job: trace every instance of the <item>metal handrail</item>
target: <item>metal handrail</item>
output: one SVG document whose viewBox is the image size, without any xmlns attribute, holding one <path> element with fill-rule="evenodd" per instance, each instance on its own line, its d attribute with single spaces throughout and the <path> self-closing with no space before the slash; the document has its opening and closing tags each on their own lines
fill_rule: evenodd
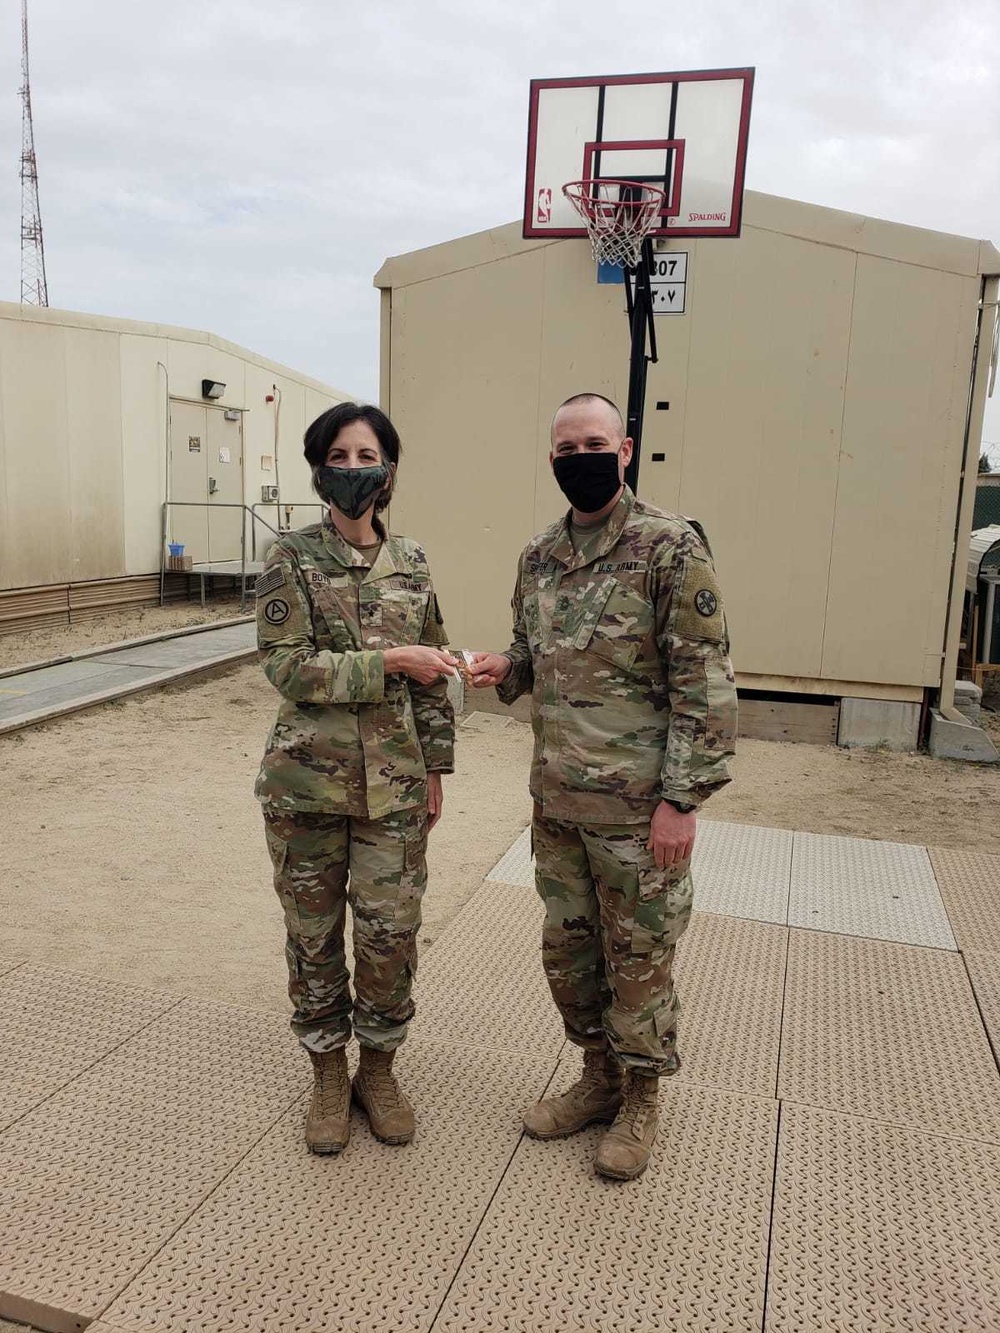
<svg viewBox="0 0 1000 1333">
<path fill-rule="evenodd" d="M 279 510 L 284 509 L 287 517 L 294 508 L 317 508 L 322 514 L 326 507 L 321 503 L 309 502 L 286 504 L 275 501 L 256 502 L 249 507 L 252 519 L 257 519 L 277 535 L 283 535 L 290 527 L 275 529 L 265 520 L 257 515 L 256 511 L 258 507 L 273 507 Z M 256 530 L 252 520 L 251 525 L 251 533 L 252 559 L 257 559 Z M 280 526 L 280 511 L 278 521 Z"/>
<path fill-rule="evenodd" d="M 200 502 L 164 501 L 161 506 L 160 583 L 160 605 L 164 605 L 165 589 L 168 509 L 175 507 L 190 507 L 211 509 L 232 508 L 241 510 L 244 516 L 241 526 L 240 577 L 241 596 L 240 605 L 241 614 L 245 611 L 246 602 L 246 513 L 251 513 L 251 520 L 257 519 L 270 529 L 269 523 L 252 513 L 252 508 L 242 503 L 230 502 Z M 270 528 L 277 536 L 282 535 L 277 529 Z M 204 594 L 204 574 L 202 574 L 202 589 Z"/>
<path fill-rule="evenodd" d="M 171 501 L 163 501 L 161 508 L 160 581 L 160 605 L 164 605 L 167 550 L 168 509 L 175 507 L 189 507 L 210 509 L 231 508 L 243 510 L 244 517 L 241 526 L 240 576 L 241 596 L 241 613 L 246 609 L 246 514 L 250 515 L 252 551 L 250 559 L 256 561 L 256 523 L 260 523 L 277 537 L 281 537 L 287 529 L 275 528 L 256 512 L 257 504 L 248 506 L 242 503 L 205 501 L 199 502 Z M 325 507 L 321 504 L 288 505 L 279 506 L 277 502 L 261 502 L 285 508 L 286 513 L 293 508 L 315 507 L 321 510 Z"/>
</svg>

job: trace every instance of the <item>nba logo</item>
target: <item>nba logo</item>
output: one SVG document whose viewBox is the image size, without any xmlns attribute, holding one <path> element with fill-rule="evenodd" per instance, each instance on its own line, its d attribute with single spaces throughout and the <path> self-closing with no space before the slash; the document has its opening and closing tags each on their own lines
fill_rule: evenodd
<svg viewBox="0 0 1000 1333">
<path fill-rule="evenodd" d="M 551 188 L 542 188 L 538 190 L 537 199 L 537 211 L 536 222 L 540 224 L 545 224 L 551 222 L 551 215 L 552 193 Z"/>
</svg>

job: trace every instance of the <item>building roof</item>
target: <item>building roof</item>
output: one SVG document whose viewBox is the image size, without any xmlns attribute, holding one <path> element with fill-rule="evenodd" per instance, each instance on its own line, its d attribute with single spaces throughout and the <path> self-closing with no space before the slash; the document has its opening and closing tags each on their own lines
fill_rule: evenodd
<svg viewBox="0 0 1000 1333">
<path fill-rule="evenodd" d="M 989 242 L 868 217 L 748 190 L 744 200 L 744 229 L 775 232 L 838 248 L 965 276 L 1000 274 L 1000 252 Z M 563 244 L 562 239 L 526 240 L 521 236 L 522 224 L 518 221 L 387 259 L 374 277 L 374 286 L 384 289 L 406 286 L 548 245 Z M 680 239 L 677 244 L 689 247 L 695 242 Z"/>
<path fill-rule="evenodd" d="M 47 307 L 41 308 L 9 302 L 0 301 L 0 320 L 52 325 L 166 339 L 206 345 L 313 389 L 323 394 L 346 400 L 353 396 L 292 368 L 206 331 Z"/>
<path fill-rule="evenodd" d="M 986 557 L 993 551 L 1000 548 L 1000 523 L 971 532 L 967 579 L 967 590 L 975 592 L 981 568 Z"/>
</svg>

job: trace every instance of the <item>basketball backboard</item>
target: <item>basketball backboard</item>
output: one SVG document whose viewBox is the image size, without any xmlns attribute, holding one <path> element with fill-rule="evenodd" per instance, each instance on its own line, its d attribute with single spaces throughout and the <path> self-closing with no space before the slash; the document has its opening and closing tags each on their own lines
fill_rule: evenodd
<svg viewBox="0 0 1000 1333">
<path fill-rule="evenodd" d="M 524 222 L 524 237 L 585 237 L 586 231 L 561 187 L 581 179 L 615 178 L 654 184 L 665 190 L 662 217 L 652 236 L 739 236 L 754 71 L 750 68 L 585 78 L 541 79 L 531 81 Z"/>
</svg>

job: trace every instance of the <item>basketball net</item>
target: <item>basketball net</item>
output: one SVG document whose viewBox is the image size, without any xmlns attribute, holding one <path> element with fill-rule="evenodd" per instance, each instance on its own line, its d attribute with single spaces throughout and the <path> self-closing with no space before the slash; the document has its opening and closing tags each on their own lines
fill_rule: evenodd
<svg viewBox="0 0 1000 1333">
<path fill-rule="evenodd" d="M 570 182 L 563 186 L 563 193 L 580 216 L 586 228 L 595 260 L 599 262 L 636 268 L 640 262 L 643 240 L 654 229 L 662 215 L 665 199 L 665 190 L 646 183 L 615 179 L 593 179 Z"/>
</svg>

